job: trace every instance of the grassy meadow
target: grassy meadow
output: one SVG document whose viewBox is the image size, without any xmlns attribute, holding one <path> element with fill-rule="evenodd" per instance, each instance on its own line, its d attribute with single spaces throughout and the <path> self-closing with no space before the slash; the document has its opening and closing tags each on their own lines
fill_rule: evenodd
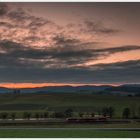
<svg viewBox="0 0 140 140">
<path fill-rule="evenodd" d="M 42 129 L 6 129 L 4 130 L 0 130 L 0 137 L 3 138 L 139 138 L 140 136 L 140 135 L 139 131 L 110 131 L 86 130 L 58 130 L 46 129 L 48 130 Z"/>
<path fill-rule="evenodd" d="M 35 93 L 29 94 L 0 94 L 0 112 L 16 112 L 18 117 L 22 117 L 21 116 L 24 111 L 28 111 L 33 113 L 38 112 L 42 112 L 47 111 L 51 113 L 51 112 L 56 111 L 63 111 L 69 108 L 73 109 L 75 116 L 77 115 L 77 112 L 83 112 L 87 113 L 90 112 L 99 113 L 102 108 L 112 106 L 115 110 L 114 118 L 121 118 L 122 116 L 122 112 L 125 107 L 129 107 L 131 110 L 135 111 L 135 114 L 138 115 L 138 109 L 140 106 L 140 97 L 132 97 L 115 95 L 111 95 L 91 93 Z"/>
<path fill-rule="evenodd" d="M 122 118 L 122 112 L 124 108 L 129 107 L 138 116 L 138 109 L 140 106 L 140 97 L 133 97 L 114 95 L 109 95 L 101 94 L 101 95 L 94 93 L 48 93 L 12 94 L 0 94 L 0 113 L 5 112 L 9 114 L 16 112 L 16 118 L 23 118 L 23 114 L 25 111 L 31 113 L 31 117 L 35 117 L 34 116 L 36 112 L 40 113 L 47 112 L 51 115 L 51 113 L 56 112 L 62 112 L 69 108 L 70 108 L 74 111 L 72 115 L 77 116 L 79 112 L 90 113 L 94 112 L 95 114 L 99 113 L 102 108 L 111 106 L 115 109 L 115 113 L 113 118 L 117 119 L 118 118 Z M 3 138 L 139 138 L 140 136 L 139 131 L 134 131 L 122 130 L 120 131 L 116 130 L 110 131 L 112 130 L 91 130 L 87 128 L 140 128 L 140 122 L 135 121 L 130 123 L 106 124 L 97 124 L 93 123 L 81 124 L 69 124 L 61 122 L 57 123 L 57 122 L 49 124 L 48 122 L 43 124 L 37 123 L 34 125 L 28 124 L 16 125 L 18 124 L 12 125 L 4 125 L 0 126 L 0 137 Z M 60 129 L 58 128 L 70 128 L 68 129 Z M 83 130 L 79 129 L 81 128 L 86 128 Z M 1 121 L 7 121 L 6 119 Z M 35 127 L 37 129 L 31 129 Z M 55 128 L 54 130 L 49 128 Z M 78 128 L 75 130 L 72 128 Z"/>
</svg>

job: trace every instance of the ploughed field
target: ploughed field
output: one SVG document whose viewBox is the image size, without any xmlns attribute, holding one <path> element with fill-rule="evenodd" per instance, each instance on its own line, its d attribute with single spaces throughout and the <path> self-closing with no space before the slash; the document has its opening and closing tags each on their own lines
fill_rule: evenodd
<svg viewBox="0 0 140 140">
<path fill-rule="evenodd" d="M 52 112 L 54 111 L 59 112 L 64 111 L 69 108 L 73 109 L 76 115 L 76 112 L 95 112 L 93 113 L 100 112 L 101 108 L 112 106 L 115 110 L 115 112 L 114 117 L 118 118 L 120 117 L 121 119 L 122 115 L 122 112 L 124 108 L 128 107 L 132 110 L 136 110 L 135 114 L 138 114 L 138 111 L 137 111 L 140 106 L 140 97 L 132 97 L 116 95 L 105 94 L 89 93 L 40 93 L 12 94 L 9 93 L 5 94 L 0 94 L 0 112 L 16 112 L 19 117 L 24 111 L 33 112 L 38 112 L 47 111 Z"/>
</svg>

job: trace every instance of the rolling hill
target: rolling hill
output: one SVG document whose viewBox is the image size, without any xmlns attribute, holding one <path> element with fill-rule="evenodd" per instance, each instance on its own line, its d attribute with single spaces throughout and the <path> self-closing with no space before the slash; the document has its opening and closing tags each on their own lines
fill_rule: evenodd
<svg viewBox="0 0 140 140">
<path fill-rule="evenodd" d="M 21 92 L 19 93 L 41 93 L 39 92 L 46 93 L 59 93 L 57 92 L 66 93 L 91 93 L 96 92 L 97 94 L 97 92 L 101 93 L 101 92 L 106 94 L 109 93 L 119 93 L 120 95 L 120 93 L 124 94 L 122 93 L 129 94 L 140 94 L 140 85 L 138 84 L 127 84 L 129 85 L 112 86 L 108 85 L 94 86 L 85 85 L 83 86 L 47 86 L 43 87 L 29 88 L 19 88 L 21 89 L 12 88 L 8 88 L 0 87 L 0 93 L 12 93 L 17 92 L 18 89 Z"/>
</svg>

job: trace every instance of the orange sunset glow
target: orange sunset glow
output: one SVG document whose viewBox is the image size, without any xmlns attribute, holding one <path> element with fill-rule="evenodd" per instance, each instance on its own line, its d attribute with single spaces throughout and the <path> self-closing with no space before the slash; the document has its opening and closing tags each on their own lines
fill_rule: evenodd
<svg viewBox="0 0 140 140">
<path fill-rule="evenodd" d="M 61 83 L 2 83 L 1 82 L 0 87 L 13 88 L 34 88 L 38 87 L 51 86 L 69 86 L 67 85 L 72 86 L 83 86 L 86 84 L 73 84 L 67 83 L 69 84 Z M 99 86 L 103 84 L 87 84 L 90 86 L 94 85 L 95 86 Z M 111 84 L 107 84 L 113 86 L 117 86 L 119 85 Z"/>
</svg>

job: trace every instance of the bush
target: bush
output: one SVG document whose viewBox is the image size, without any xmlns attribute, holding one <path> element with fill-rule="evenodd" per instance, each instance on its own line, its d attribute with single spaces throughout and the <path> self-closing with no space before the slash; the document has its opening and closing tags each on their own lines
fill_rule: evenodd
<svg viewBox="0 0 140 140">
<path fill-rule="evenodd" d="M 79 113 L 79 117 L 83 117 L 84 113 Z"/>
<path fill-rule="evenodd" d="M 111 117 L 109 118 L 112 118 L 114 114 L 114 108 L 112 107 L 106 107 L 102 109 L 102 114 L 103 116 L 107 116 L 107 115 Z"/>
<path fill-rule="evenodd" d="M 16 113 L 14 111 L 11 115 L 12 120 L 15 120 L 16 116 Z"/>
<path fill-rule="evenodd" d="M 35 113 L 35 118 L 38 119 L 40 118 L 40 114 L 38 113 L 39 112 Z"/>
<path fill-rule="evenodd" d="M 113 116 L 115 111 L 113 107 L 109 107 L 108 110 L 108 114 L 110 117 L 111 119 Z"/>
<path fill-rule="evenodd" d="M 48 112 L 44 112 L 44 118 L 48 118 L 49 117 L 49 113 Z"/>
<path fill-rule="evenodd" d="M 138 118 L 140 118 L 140 106 L 138 109 Z"/>
<path fill-rule="evenodd" d="M 91 113 L 91 116 L 94 117 L 95 115 L 95 113 Z"/>
<path fill-rule="evenodd" d="M 65 117 L 65 114 L 62 112 L 55 112 L 54 115 L 55 118 L 61 118 Z"/>
<path fill-rule="evenodd" d="M 31 113 L 27 112 L 24 112 L 23 114 L 23 118 L 28 119 L 29 120 L 31 116 Z"/>
<path fill-rule="evenodd" d="M 64 112 L 66 118 L 67 117 L 72 117 L 73 115 L 73 110 L 70 108 L 68 109 Z"/>
<path fill-rule="evenodd" d="M 130 116 L 130 109 L 128 108 L 124 108 L 123 113 L 122 114 L 123 118 L 128 119 Z"/>
<path fill-rule="evenodd" d="M 108 108 L 106 107 L 102 109 L 102 114 L 103 116 L 107 116 L 108 114 Z"/>
<path fill-rule="evenodd" d="M 4 112 L 0 113 L 0 118 L 3 119 L 7 119 L 8 115 L 8 113 L 7 112 Z"/>
</svg>

